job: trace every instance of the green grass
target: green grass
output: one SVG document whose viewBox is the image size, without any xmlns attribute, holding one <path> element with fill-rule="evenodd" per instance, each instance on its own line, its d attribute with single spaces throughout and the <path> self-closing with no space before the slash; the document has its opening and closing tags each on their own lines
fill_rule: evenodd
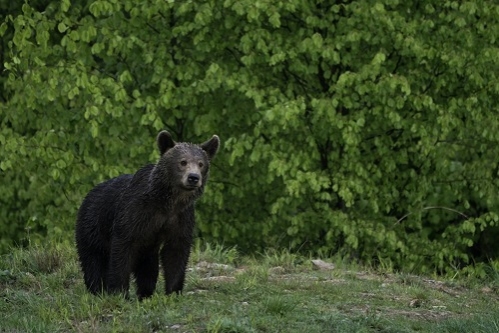
<svg viewBox="0 0 499 333">
<path fill-rule="evenodd" d="M 0 257 L 0 332 L 242 332 L 469 332 L 499 332 L 499 281 L 497 272 L 491 272 L 489 280 L 443 280 L 406 274 L 386 274 L 337 261 L 334 269 L 325 271 L 314 270 L 310 259 L 284 251 L 267 251 L 256 258 L 241 257 L 235 248 L 225 249 L 219 246 L 195 244 L 183 296 L 164 297 L 161 279 L 156 294 L 151 298 L 139 303 L 133 296 L 130 301 L 117 296 L 95 297 L 86 292 L 74 249 L 61 247 L 14 249 L 10 254 Z"/>
</svg>

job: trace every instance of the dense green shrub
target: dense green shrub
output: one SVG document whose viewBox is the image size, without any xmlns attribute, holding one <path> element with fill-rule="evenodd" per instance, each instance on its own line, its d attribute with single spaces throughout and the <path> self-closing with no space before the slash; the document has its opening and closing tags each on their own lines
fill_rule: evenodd
<svg viewBox="0 0 499 333">
<path fill-rule="evenodd" d="M 221 136 L 224 147 L 215 162 L 208 191 L 199 206 L 199 235 L 250 251 L 267 246 L 342 253 L 357 259 L 389 262 L 393 267 L 420 271 L 447 270 L 497 254 L 487 234 L 497 232 L 499 131 L 498 126 L 499 5 L 490 1 L 468 2 L 401 2 L 392 0 L 331 2 L 298 0 L 288 1 L 211 0 L 201 1 L 92 1 L 71 3 L 67 0 L 31 7 L 25 3 L 20 14 L 8 16 L 1 30 L 9 39 L 5 65 L 0 137 L 1 198 L 0 227 L 3 247 L 24 237 L 26 225 L 35 239 L 37 235 L 71 239 L 75 213 L 83 196 L 94 184 L 157 159 L 153 138 L 160 129 L 169 129 L 177 139 L 197 141 L 215 133 Z"/>
</svg>

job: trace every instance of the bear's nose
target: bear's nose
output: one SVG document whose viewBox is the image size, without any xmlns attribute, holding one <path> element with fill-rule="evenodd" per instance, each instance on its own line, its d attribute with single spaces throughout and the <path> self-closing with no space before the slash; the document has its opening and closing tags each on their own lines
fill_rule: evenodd
<svg viewBox="0 0 499 333">
<path fill-rule="evenodd" d="M 187 178 L 189 185 L 195 185 L 199 182 L 200 178 L 200 176 L 199 175 L 194 173 L 190 173 Z"/>
</svg>

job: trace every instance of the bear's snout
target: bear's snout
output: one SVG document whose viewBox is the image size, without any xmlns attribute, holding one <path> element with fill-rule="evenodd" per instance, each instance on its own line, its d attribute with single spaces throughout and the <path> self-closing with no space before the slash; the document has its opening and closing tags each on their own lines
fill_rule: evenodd
<svg viewBox="0 0 499 333">
<path fill-rule="evenodd" d="M 196 189 L 202 186 L 203 181 L 202 174 L 201 174 L 199 169 L 193 168 L 189 168 L 192 170 L 184 170 L 186 171 L 183 176 L 182 179 L 181 184 L 184 189 L 191 191 Z"/>
<path fill-rule="evenodd" d="M 195 173 L 190 173 L 187 178 L 188 185 L 193 186 L 198 186 L 199 181 L 200 179 L 200 175 Z"/>
</svg>

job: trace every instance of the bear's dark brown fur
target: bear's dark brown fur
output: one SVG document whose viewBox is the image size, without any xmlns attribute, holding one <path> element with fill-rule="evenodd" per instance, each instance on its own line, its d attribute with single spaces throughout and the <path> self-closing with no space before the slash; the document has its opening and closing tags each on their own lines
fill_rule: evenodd
<svg viewBox="0 0 499 333">
<path fill-rule="evenodd" d="M 161 156 L 157 163 L 145 166 L 132 175 L 123 175 L 100 184 L 88 193 L 79 210 L 76 225 L 76 243 L 85 283 L 89 291 L 95 294 L 103 292 L 128 294 L 131 273 L 135 277 L 138 297 L 141 299 L 153 295 L 158 277 L 160 259 L 164 270 L 166 294 L 182 292 L 184 283 L 185 271 L 191 248 L 195 221 L 194 214 L 194 203 L 202 194 L 208 178 L 210 162 L 217 152 L 220 142 L 216 135 L 201 145 L 174 142 L 168 132 L 162 130 L 156 139 Z"/>
</svg>

